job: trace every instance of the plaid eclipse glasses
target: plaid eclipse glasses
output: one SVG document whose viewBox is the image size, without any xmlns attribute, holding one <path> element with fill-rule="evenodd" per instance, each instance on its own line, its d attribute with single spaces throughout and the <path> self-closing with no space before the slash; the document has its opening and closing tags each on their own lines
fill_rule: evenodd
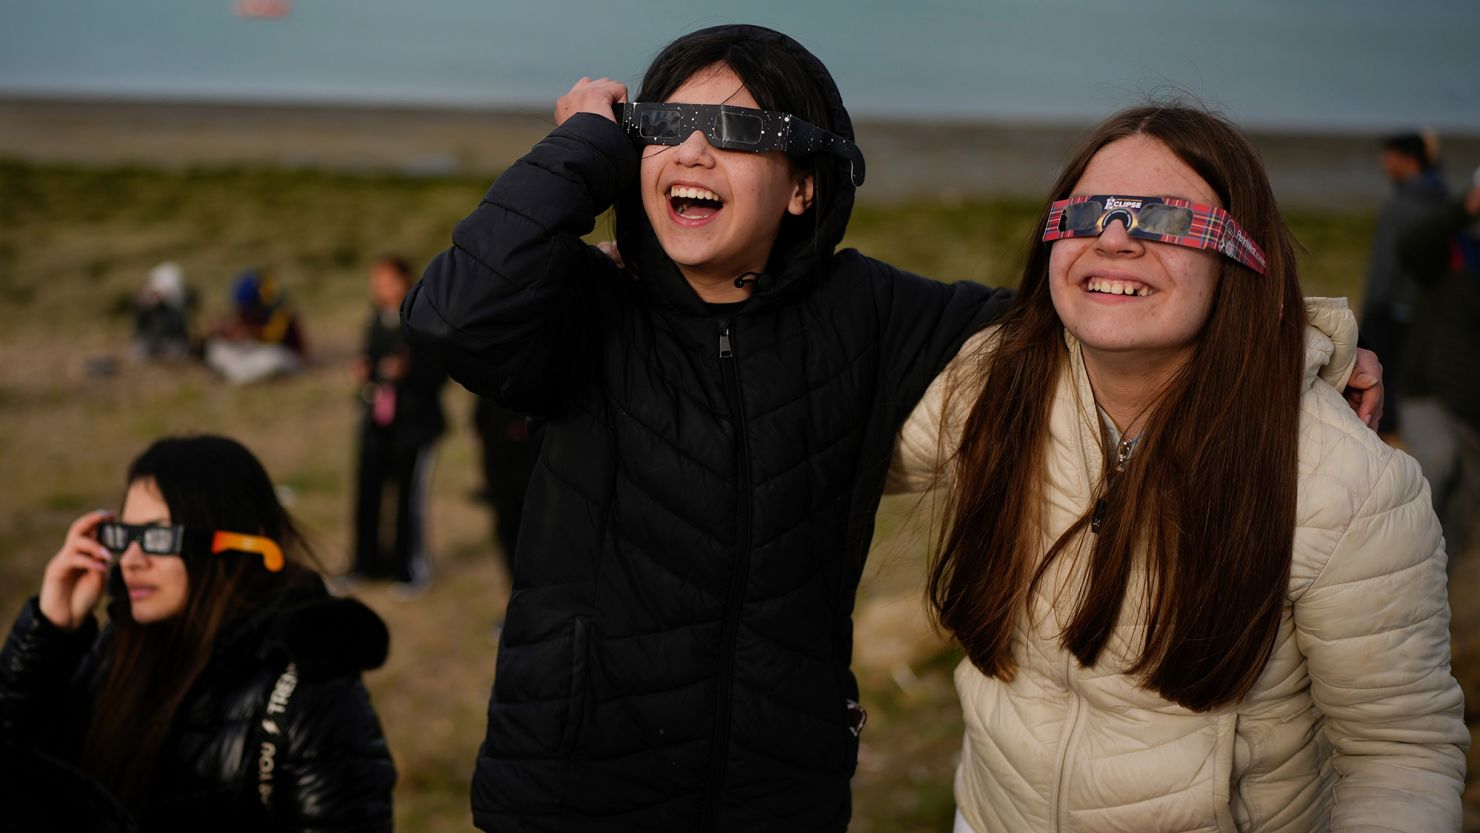
<svg viewBox="0 0 1480 833">
<path fill-rule="evenodd" d="M 628 102 L 613 105 L 614 114 L 618 122 L 634 140 L 642 144 L 680 145 L 696 131 L 703 133 L 711 146 L 722 149 L 761 152 L 780 150 L 798 159 L 820 151 L 836 156 L 850 163 L 850 179 L 856 189 L 864 183 L 865 165 L 862 153 L 853 142 L 786 113 L 720 104 L 683 104 Z"/>
<path fill-rule="evenodd" d="M 276 573 L 284 568 L 284 556 L 277 542 L 263 536 L 232 532 L 189 529 L 183 526 L 137 525 L 110 521 L 97 524 L 96 539 L 114 553 L 121 553 L 134 541 L 139 542 L 142 551 L 150 555 L 212 555 L 224 552 L 234 552 L 261 555 L 266 570 Z"/>
<path fill-rule="evenodd" d="M 1130 237 L 1219 252 L 1261 275 L 1266 273 L 1266 259 L 1264 254 L 1232 216 L 1222 209 L 1181 199 L 1117 195 L 1075 196 L 1053 202 L 1041 239 L 1044 243 L 1065 238 L 1100 236 L 1112 221 L 1121 221 Z"/>
</svg>

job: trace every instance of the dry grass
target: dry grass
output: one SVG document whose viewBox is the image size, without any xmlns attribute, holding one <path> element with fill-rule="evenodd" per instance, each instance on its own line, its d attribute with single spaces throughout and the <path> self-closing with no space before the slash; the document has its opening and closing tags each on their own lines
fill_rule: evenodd
<svg viewBox="0 0 1480 833">
<path fill-rule="evenodd" d="M 288 493 L 332 572 L 346 565 L 355 400 L 344 366 L 354 351 L 365 307 L 365 274 L 374 253 L 393 250 L 422 261 L 444 246 L 454 222 L 475 205 L 487 183 L 473 179 L 335 175 L 267 170 L 89 170 L 0 163 L 0 333 L 0 611 L 11 612 L 37 587 L 42 566 L 75 514 L 119 501 L 123 467 L 153 438 L 169 432 L 210 431 L 236 436 L 256 451 Z M 508 589 L 483 508 L 467 499 L 477 480 L 469 421 L 472 398 L 458 388 L 445 394 L 456 427 L 441 446 L 432 513 L 437 579 L 425 597 L 399 602 L 375 587 L 362 594 L 390 623 L 394 644 L 389 665 L 368 677 L 402 774 L 397 799 L 398 828 L 412 832 L 468 830 L 467 792 L 497 645 L 495 629 Z M 915 498 L 886 499 L 875 552 L 859 601 L 856 663 L 871 715 L 856 779 L 856 831 L 946 830 L 952 811 L 950 784 L 961 728 L 949 674 L 957 656 L 925 627 L 920 600 L 924 536 Z M 267 266 L 281 277 L 305 313 L 316 362 L 299 377 L 251 388 L 227 388 L 197 366 L 141 366 L 126 361 L 126 299 L 150 266 L 166 258 L 179 261 L 200 295 L 205 318 L 220 313 L 233 275 L 246 266 Z M 1033 206 L 1007 202 L 859 208 L 848 244 L 926 275 L 1001 282 L 1018 268 L 1015 258 L 1033 223 Z M 1372 218 L 1300 215 L 1291 219 L 1308 246 L 1304 271 L 1312 294 L 1350 294 L 1361 276 Z M 115 376 L 90 376 L 89 362 L 104 356 L 119 359 Z M 1456 633 L 1480 633 L 1476 614 L 1456 610 Z M 1460 676 L 1480 670 L 1480 656 L 1467 648 Z M 1480 579 L 1459 573 L 1467 588 Z"/>
</svg>

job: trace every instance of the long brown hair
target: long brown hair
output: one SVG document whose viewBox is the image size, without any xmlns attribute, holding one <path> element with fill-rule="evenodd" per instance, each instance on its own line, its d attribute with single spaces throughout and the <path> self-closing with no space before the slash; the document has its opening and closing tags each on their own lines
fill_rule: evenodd
<svg viewBox="0 0 1480 833">
<path fill-rule="evenodd" d="M 304 562 L 313 560 L 305 541 L 278 500 L 270 478 L 251 452 L 234 440 L 216 436 L 171 437 L 157 441 L 129 466 L 126 483 L 153 482 L 169 508 L 171 523 L 188 527 L 260 534 L 279 542 L 287 563 L 280 573 L 267 572 L 259 558 L 242 555 L 185 555 L 189 586 L 184 611 L 164 621 L 141 626 L 130 617 L 127 594 L 115 582 L 110 606 L 111 636 L 107 644 L 101 682 L 94 692 L 91 717 L 83 744 L 82 765 L 136 812 L 147 804 L 159 755 L 171 729 L 178 708 L 211 658 L 214 642 L 223 625 L 268 596 L 298 582 L 312 580 L 316 572 Z"/>
<path fill-rule="evenodd" d="M 1048 280 L 1049 245 L 1036 240 L 1049 211 L 1039 217 L 1019 293 L 990 346 L 976 358 L 974 378 L 984 380 L 963 424 L 960 446 L 952 462 L 956 482 L 931 568 L 928 594 L 938 623 L 953 633 L 982 673 L 1009 680 L 1016 671 L 1012 637 L 1053 561 L 1088 533 L 1096 502 L 1104 500 L 1102 523 L 1090 549 L 1075 610 L 1059 641 L 1085 668 L 1095 665 L 1119 621 L 1132 575 L 1144 565 L 1146 601 L 1144 607 L 1145 641 L 1129 672 L 1163 697 L 1193 710 L 1208 710 L 1237 701 L 1252 688 L 1273 650 L 1286 593 L 1295 520 L 1299 408 L 1305 320 L 1292 243 L 1257 152 L 1239 131 L 1222 118 L 1182 105 L 1150 105 L 1124 111 L 1107 119 L 1083 142 L 1054 185 L 1048 202 L 1068 196 L 1099 149 L 1136 134 L 1156 139 L 1203 178 L 1269 257 L 1264 277 L 1223 257 L 1211 310 L 1187 364 L 1166 383 L 1150 412 L 1138 451 L 1121 474 L 1103 477 L 1084 512 L 1045 554 L 1041 552 L 1045 469 L 1052 399 L 1068 359 L 1062 324 L 1053 307 Z M 962 382 L 951 395 L 978 389 Z"/>
</svg>

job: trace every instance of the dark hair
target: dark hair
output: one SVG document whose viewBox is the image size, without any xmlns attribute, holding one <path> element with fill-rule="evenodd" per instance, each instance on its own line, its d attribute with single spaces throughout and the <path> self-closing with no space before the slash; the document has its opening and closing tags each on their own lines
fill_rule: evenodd
<svg viewBox="0 0 1480 833">
<path fill-rule="evenodd" d="M 837 132 L 827 94 L 817 79 L 817 72 L 781 34 L 756 27 L 725 27 L 703 30 L 680 37 L 664 47 L 647 69 L 635 101 L 663 102 L 693 76 L 720 64 L 734 71 L 761 109 L 785 112 L 831 132 Z M 811 208 L 800 216 L 784 215 L 772 252 L 787 252 L 810 239 L 815 246 L 819 216 L 817 208 L 845 176 L 841 162 L 823 153 L 800 159 L 788 157 L 792 164 L 814 175 L 814 193 Z M 641 252 L 641 234 L 647 223 L 640 195 L 634 188 L 621 195 L 615 208 L 615 237 L 621 252 Z M 627 257 L 629 264 L 640 269 L 635 257 Z"/>
<path fill-rule="evenodd" d="M 411 283 L 414 278 L 412 269 L 408 260 L 396 254 L 381 254 L 374 259 L 374 264 L 388 267 L 407 283 Z"/>
<path fill-rule="evenodd" d="M 931 569 L 929 596 L 938 622 L 957 637 L 982 673 L 1010 680 L 1016 670 L 1012 636 L 1055 558 L 1084 543 L 1073 557 L 1085 558 L 1083 590 L 1059 641 L 1085 668 L 1096 664 L 1122 615 L 1144 616 L 1145 640 L 1129 672 L 1163 697 L 1191 709 L 1205 710 L 1236 701 L 1251 689 L 1273 650 L 1286 595 L 1295 520 L 1298 442 L 1305 317 L 1292 244 L 1257 152 L 1237 129 L 1220 117 L 1184 105 L 1134 107 L 1109 117 L 1081 145 L 1055 183 L 1047 202 L 1068 197 L 1099 149 L 1125 137 L 1146 136 L 1159 141 L 1203 179 L 1268 256 L 1268 273 L 1264 277 L 1223 256 L 1210 313 L 1188 362 L 1166 383 L 1149 415 L 1138 452 L 1114 479 L 1107 447 L 1102 477 L 1084 514 L 1043 554 L 1040 535 L 1045 501 L 1043 486 L 1054 393 L 1067 360 L 1063 326 L 1053 306 L 1048 279 L 1050 245 L 1033 238 L 1020 290 L 994 341 L 950 391 L 977 390 L 953 461 L 956 483 Z M 1144 567 L 1145 607 L 1124 611 L 1128 586 Z M 1098 499 L 1105 503 L 1102 524 L 1092 543 L 1082 542 Z M 1041 230 L 1049 212 L 1046 205 L 1034 230 Z"/>
<path fill-rule="evenodd" d="M 1407 157 L 1418 163 L 1421 170 L 1430 170 L 1435 166 L 1436 162 L 1430 149 L 1428 142 L 1422 134 L 1414 132 L 1406 132 L 1388 136 L 1383 139 L 1381 144 L 1382 150 L 1394 152 Z"/>
<path fill-rule="evenodd" d="M 152 482 L 169 509 L 171 523 L 197 529 L 241 532 L 268 537 L 280 543 L 287 563 L 281 573 L 268 572 L 258 557 L 186 553 L 184 557 L 190 584 L 183 612 L 165 621 L 142 626 L 131 619 L 127 594 L 116 593 L 109 607 L 111 629 L 102 681 L 94 695 L 94 705 L 84 744 L 83 765 L 128 805 L 139 810 L 147 801 L 157 759 L 178 707 L 205 666 L 222 625 L 288 585 L 316 579 L 308 546 L 279 500 L 269 476 L 251 452 L 233 439 L 203 435 L 158 439 L 129 466 L 126 483 Z"/>
</svg>

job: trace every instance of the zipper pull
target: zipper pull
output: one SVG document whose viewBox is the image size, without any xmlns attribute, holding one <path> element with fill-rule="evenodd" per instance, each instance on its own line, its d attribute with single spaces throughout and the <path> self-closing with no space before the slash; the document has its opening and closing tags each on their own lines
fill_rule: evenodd
<svg viewBox="0 0 1480 833">
<path fill-rule="evenodd" d="M 733 357 L 732 343 L 730 337 L 730 331 L 727 326 L 720 335 L 719 344 L 719 358 L 729 358 Z"/>
</svg>

